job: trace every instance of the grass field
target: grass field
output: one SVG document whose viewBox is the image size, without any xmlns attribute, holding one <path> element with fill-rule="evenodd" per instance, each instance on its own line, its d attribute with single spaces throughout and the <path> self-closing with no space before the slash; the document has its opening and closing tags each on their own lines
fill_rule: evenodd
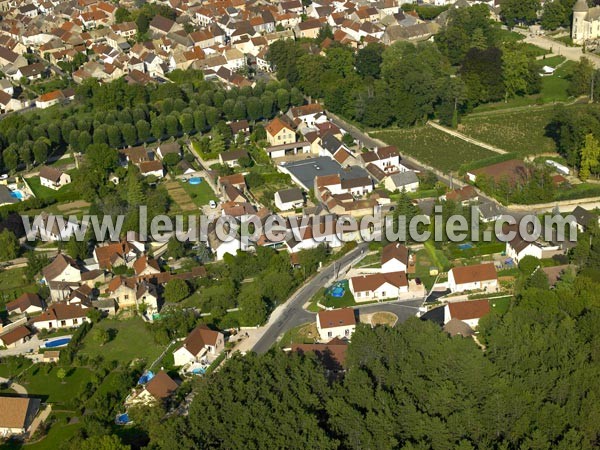
<svg viewBox="0 0 600 450">
<path fill-rule="evenodd" d="M 551 120 L 554 113 L 554 108 L 541 108 L 533 110 L 523 110 L 498 114 L 484 114 L 465 117 L 459 130 L 466 135 L 487 143 L 498 146 L 509 152 L 515 152 L 523 156 L 542 153 L 556 152 L 556 144 L 551 138 L 546 136 L 545 128 Z"/>
<path fill-rule="evenodd" d="M 92 375 L 92 371 L 86 368 L 79 367 L 67 369 L 67 376 L 62 383 L 57 376 L 58 367 L 53 367 L 48 374 L 46 366 L 38 364 L 26 370 L 19 378 L 19 383 L 23 385 L 27 390 L 30 396 L 42 398 L 45 401 L 55 403 L 66 403 L 73 399 L 91 379 Z"/>
<path fill-rule="evenodd" d="M 204 181 L 197 185 L 191 185 L 188 183 L 181 183 L 184 190 L 191 197 L 193 202 L 198 206 L 203 206 L 208 204 L 210 200 L 217 200 L 217 198 L 209 184 L 203 180 Z"/>
<path fill-rule="evenodd" d="M 443 171 L 455 171 L 463 164 L 496 155 L 496 153 L 469 143 L 428 126 L 408 129 L 390 130 L 372 133 L 373 136 L 391 145 L 397 146 L 401 153 L 409 155 L 424 163 Z"/>
<path fill-rule="evenodd" d="M 153 339 L 145 324 L 141 318 L 136 317 L 128 320 L 123 320 L 105 319 L 94 325 L 94 328 L 103 328 L 115 334 L 114 338 L 103 346 L 99 346 L 94 340 L 94 334 L 93 330 L 85 337 L 80 353 L 85 354 L 92 358 L 100 355 L 107 361 L 116 360 L 120 362 L 127 363 L 134 359 L 140 359 L 144 360 L 149 364 L 153 362 L 162 352 L 163 348 L 154 343 Z"/>
</svg>

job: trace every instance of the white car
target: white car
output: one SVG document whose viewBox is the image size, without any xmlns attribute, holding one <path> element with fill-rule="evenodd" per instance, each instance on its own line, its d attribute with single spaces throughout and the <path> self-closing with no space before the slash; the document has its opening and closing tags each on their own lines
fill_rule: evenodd
<svg viewBox="0 0 600 450">
<path fill-rule="evenodd" d="M 213 200 L 210 200 L 209 203 L 209 205 L 211 209 L 215 209 L 217 207 L 217 203 Z"/>
</svg>

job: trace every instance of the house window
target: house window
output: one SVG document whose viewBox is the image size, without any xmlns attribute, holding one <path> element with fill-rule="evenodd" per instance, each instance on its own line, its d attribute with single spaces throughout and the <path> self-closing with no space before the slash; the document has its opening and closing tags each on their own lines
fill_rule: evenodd
<svg viewBox="0 0 600 450">
<path fill-rule="evenodd" d="M 345 336 L 349 336 L 350 332 L 349 328 L 348 330 L 347 328 L 345 331 Z"/>
<path fill-rule="evenodd" d="M 328 332 L 328 337 L 332 337 L 332 332 Z"/>
<path fill-rule="evenodd" d="M 61 326 L 66 326 L 66 322 L 67 321 L 63 320 L 59 323 L 61 323 Z"/>
<path fill-rule="evenodd" d="M 73 319 L 73 324 L 78 324 L 78 319 L 76 318 Z"/>
</svg>

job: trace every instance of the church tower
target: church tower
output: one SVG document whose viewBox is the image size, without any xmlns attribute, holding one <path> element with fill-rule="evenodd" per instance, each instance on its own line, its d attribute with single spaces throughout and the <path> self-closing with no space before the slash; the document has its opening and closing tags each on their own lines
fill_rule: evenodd
<svg viewBox="0 0 600 450">
<path fill-rule="evenodd" d="M 586 29 L 585 22 L 586 17 L 589 11 L 589 8 L 586 0 L 577 0 L 573 8 L 572 38 L 574 43 L 579 44 L 583 44 L 587 38 L 585 30 Z"/>
</svg>

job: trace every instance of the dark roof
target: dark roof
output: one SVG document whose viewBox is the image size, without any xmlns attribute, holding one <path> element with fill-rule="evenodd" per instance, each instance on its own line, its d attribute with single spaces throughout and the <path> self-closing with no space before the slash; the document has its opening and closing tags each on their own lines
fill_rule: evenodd
<svg viewBox="0 0 600 450">
<path fill-rule="evenodd" d="M 61 176 L 62 176 L 63 172 L 53 167 L 45 166 L 39 170 L 39 177 L 47 179 L 55 183 L 59 181 Z"/>
<path fill-rule="evenodd" d="M 36 76 L 44 72 L 46 69 L 43 63 L 35 63 L 30 65 L 22 67 L 19 69 L 21 72 L 23 76 L 28 77 L 32 76 Z"/>
<path fill-rule="evenodd" d="M 149 25 L 149 26 L 160 30 L 166 33 L 168 33 L 175 24 L 176 23 L 169 19 L 159 15 L 156 15 L 152 20 Z"/>
<path fill-rule="evenodd" d="M 11 190 L 7 187 L 3 185 L 0 185 L 0 205 L 9 204 L 13 204 L 19 202 L 19 200 L 15 197 L 11 195 Z"/>
<path fill-rule="evenodd" d="M 42 272 L 47 281 L 51 281 L 63 272 L 68 265 L 71 265 L 72 267 L 77 268 L 76 262 L 71 258 L 63 254 L 58 254 L 54 260 L 49 265 L 44 268 Z"/>
<path fill-rule="evenodd" d="M 192 355 L 196 356 L 205 346 L 210 345 L 215 346 L 219 335 L 219 332 L 210 329 L 204 325 L 200 325 L 193 330 L 192 330 L 185 340 L 183 345 Z"/>
<path fill-rule="evenodd" d="M 283 203 L 286 203 L 296 201 L 303 201 L 304 197 L 302 192 L 298 187 L 289 189 L 278 191 L 279 197 Z"/>
<path fill-rule="evenodd" d="M 248 152 L 245 150 L 241 149 L 237 149 L 235 150 L 231 150 L 222 152 L 220 155 L 221 159 L 225 162 L 232 161 L 236 161 L 241 158 L 246 157 L 248 157 Z"/>
<path fill-rule="evenodd" d="M 570 215 L 573 215 L 577 223 L 578 224 L 584 227 L 586 227 L 591 223 L 598 220 L 598 217 L 593 213 L 587 210 L 580 206 L 577 206 Z"/>
<path fill-rule="evenodd" d="M 332 154 L 334 154 L 339 148 L 343 146 L 342 142 L 338 139 L 331 133 L 329 133 L 322 137 L 321 146 Z"/>
</svg>

